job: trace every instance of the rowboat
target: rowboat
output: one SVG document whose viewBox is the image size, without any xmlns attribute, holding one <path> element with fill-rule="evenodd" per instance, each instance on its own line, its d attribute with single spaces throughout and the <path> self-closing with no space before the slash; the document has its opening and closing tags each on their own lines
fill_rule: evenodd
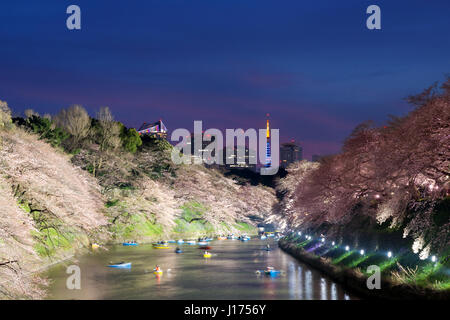
<svg viewBox="0 0 450 320">
<path fill-rule="evenodd" d="M 153 273 L 156 275 L 162 275 L 163 273 L 163 271 L 161 270 L 157 271 L 155 269 Z"/>
<path fill-rule="evenodd" d="M 208 254 L 204 254 L 203 257 L 206 258 L 211 258 L 212 255 L 209 253 Z"/>
<path fill-rule="evenodd" d="M 206 241 L 200 241 L 199 240 L 198 245 L 203 246 L 207 245 L 209 243 Z"/>
<path fill-rule="evenodd" d="M 154 245 L 153 243 L 153 248 L 156 249 L 170 249 L 171 247 L 167 245 L 163 244 L 159 244 L 155 243 Z"/>
<path fill-rule="evenodd" d="M 263 274 L 269 276 L 280 276 L 278 275 L 283 274 L 283 271 L 281 270 L 277 270 L 271 269 L 273 270 L 257 270 L 256 272 L 259 276 L 259 274 Z"/>
<path fill-rule="evenodd" d="M 194 240 L 189 240 L 185 242 L 190 245 L 195 245 L 196 243 L 196 241 Z"/>
<path fill-rule="evenodd" d="M 132 242 L 125 242 L 121 244 L 123 244 L 123 246 L 138 246 L 138 243 Z"/>
<path fill-rule="evenodd" d="M 127 269 L 131 268 L 132 263 L 130 262 L 127 263 L 123 262 L 124 263 L 120 263 L 108 265 L 108 267 L 115 268 Z"/>
</svg>

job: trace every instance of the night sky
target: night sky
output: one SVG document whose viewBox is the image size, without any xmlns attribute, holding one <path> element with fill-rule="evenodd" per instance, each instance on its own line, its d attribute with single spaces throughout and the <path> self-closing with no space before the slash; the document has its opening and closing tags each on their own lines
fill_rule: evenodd
<svg viewBox="0 0 450 320">
<path fill-rule="evenodd" d="M 265 113 L 271 113 L 272 127 L 279 128 L 282 142 L 292 139 L 301 142 L 306 156 L 338 152 L 344 139 L 358 123 L 370 119 L 381 125 L 390 115 L 403 115 L 412 109 L 404 100 L 406 96 L 419 92 L 435 81 L 441 81 L 450 70 L 450 1 L 377 1 L 336 0 L 324 1 L 276 0 L 102 1 L 85 0 L 23 1 L 0 2 L 0 100 L 6 100 L 16 115 L 30 107 L 42 114 L 53 113 L 72 104 L 82 104 L 92 116 L 102 106 L 109 106 L 116 118 L 128 126 L 137 127 L 144 121 L 150 122 L 162 118 L 169 129 L 182 128 L 193 129 L 193 120 L 203 120 L 204 128 L 265 128 Z M 83 25 L 79 32 L 66 29 L 66 7 L 72 4 L 80 5 Z M 374 3 L 381 7 L 382 29 L 371 31 L 366 28 L 366 7 Z"/>
</svg>

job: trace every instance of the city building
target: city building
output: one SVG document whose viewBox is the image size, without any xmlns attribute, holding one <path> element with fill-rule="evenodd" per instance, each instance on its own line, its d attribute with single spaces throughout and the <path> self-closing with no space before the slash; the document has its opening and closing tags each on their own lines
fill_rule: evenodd
<svg viewBox="0 0 450 320">
<path fill-rule="evenodd" d="M 271 154 L 270 135 L 270 131 L 269 118 L 269 114 L 267 114 L 266 133 L 266 140 L 267 138 L 266 147 L 266 152 L 265 167 L 271 167 Z"/>
<path fill-rule="evenodd" d="M 194 158 L 197 157 L 201 159 L 203 159 L 203 154 L 207 147 L 209 145 L 215 141 L 215 136 L 210 137 L 209 135 L 207 138 L 211 138 L 211 141 L 204 139 L 203 134 L 197 134 L 191 133 L 190 140 L 188 140 L 187 145 L 190 145 L 191 150 L 191 154 Z M 197 148 L 196 150 L 196 144 L 195 142 L 197 139 L 201 142 Z M 215 152 L 216 151 L 212 152 L 212 156 L 215 156 Z"/>
<path fill-rule="evenodd" d="M 294 140 L 291 140 L 291 142 L 281 144 L 280 151 L 280 163 L 281 167 L 285 168 L 290 164 L 299 161 L 301 161 L 303 157 L 303 151 L 302 147 L 297 145 Z"/>
<path fill-rule="evenodd" d="M 155 137 L 160 138 L 164 138 L 164 140 L 167 136 L 167 128 L 162 121 L 163 120 L 159 120 L 153 123 L 146 123 L 144 122 L 138 130 L 139 135 L 146 135 Z"/>
<path fill-rule="evenodd" d="M 232 148 L 230 147 L 226 147 L 221 151 L 223 159 L 223 162 L 226 168 L 231 169 L 248 169 L 254 171 L 256 171 L 257 156 L 257 152 L 248 148 L 247 146 L 241 148 L 245 148 L 244 150 L 244 159 L 238 159 L 238 149 L 240 146 Z M 227 150 L 229 154 L 227 156 Z"/>
<path fill-rule="evenodd" d="M 216 163 L 209 165 L 204 161 L 204 165 L 215 167 L 225 167 L 228 169 L 245 169 L 256 170 L 257 154 L 255 150 L 251 150 L 245 146 L 244 159 L 238 159 L 238 147 L 232 148 L 228 146 L 223 148 L 222 150 L 214 150 L 211 155 L 211 157 L 215 157 L 215 152 L 218 152 L 218 157 L 223 161 L 222 165 Z M 203 160 L 203 156 L 206 149 L 210 144 L 214 143 L 215 136 L 210 137 L 203 134 L 196 135 L 191 132 L 190 139 L 185 143 L 190 146 L 191 154 L 194 158 L 199 158 Z M 197 146 L 194 144 L 197 139 L 202 142 Z M 204 159 L 207 160 L 213 160 L 211 159 Z M 211 139 L 211 141 L 205 139 Z"/>
</svg>

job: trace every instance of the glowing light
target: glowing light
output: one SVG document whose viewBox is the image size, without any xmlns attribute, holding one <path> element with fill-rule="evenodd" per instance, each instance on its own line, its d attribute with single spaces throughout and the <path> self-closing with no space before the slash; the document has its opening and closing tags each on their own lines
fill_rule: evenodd
<svg viewBox="0 0 450 320">
<path fill-rule="evenodd" d="M 378 195 L 377 193 L 375 196 L 376 199 L 379 199 L 380 197 L 379 193 Z"/>
<path fill-rule="evenodd" d="M 363 255 L 365 254 L 365 251 L 364 250 L 360 250 L 360 254 Z"/>
<path fill-rule="evenodd" d="M 347 251 L 349 251 L 349 246 L 346 246 L 345 249 Z"/>
<path fill-rule="evenodd" d="M 436 262 L 437 259 L 436 256 L 433 255 L 431 258 L 432 263 L 433 262 Z"/>
<path fill-rule="evenodd" d="M 388 258 L 391 258 L 392 257 L 392 253 L 390 250 L 387 254 Z"/>
<path fill-rule="evenodd" d="M 322 243 L 325 242 L 325 238 L 322 238 L 321 241 Z"/>
<path fill-rule="evenodd" d="M 297 234 L 301 236 L 302 233 L 301 232 L 297 232 L 299 233 Z"/>
<path fill-rule="evenodd" d="M 333 247 L 335 244 L 334 240 L 332 243 Z"/>
</svg>

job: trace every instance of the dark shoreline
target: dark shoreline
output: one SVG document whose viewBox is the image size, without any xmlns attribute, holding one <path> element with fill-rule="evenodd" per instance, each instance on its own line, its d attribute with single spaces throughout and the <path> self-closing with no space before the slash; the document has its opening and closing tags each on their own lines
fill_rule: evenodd
<svg viewBox="0 0 450 320">
<path fill-rule="evenodd" d="M 324 259 L 308 253 L 303 249 L 288 241 L 280 239 L 278 243 L 279 247 L 284 251 L 300 261 L 310 266 L 323 273 L 356 295 L 364 299 L 399 300 L 450 300 L 450 290 L 442 291 L 438 291 L 414 286 L 393 284 L 392 282 L 382 278 L 381 281 L 381 289 L 375 289 L 371 290 L 367 288 L 366 283 L 367 278 L 363 275 L 357 273 L 352 269 L 339 267 L 329 263 Z"/>
</svg>

